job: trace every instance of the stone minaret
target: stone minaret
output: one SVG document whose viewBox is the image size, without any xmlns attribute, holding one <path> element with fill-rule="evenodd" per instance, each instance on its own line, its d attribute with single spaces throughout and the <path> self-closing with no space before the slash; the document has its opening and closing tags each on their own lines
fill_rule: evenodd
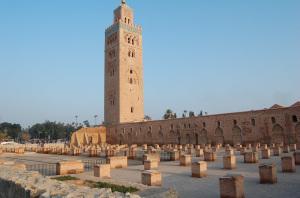
<svg viewBox="0 0 300 198">
<path fill-rule="evenodd" d="M 105 116 L 104 120 L 106 125 L 128 122 L 134 122 L 143 121 L 144 117 L 144 105 L 143 82 L 143 66 L 142 31 L 141 27 L 134 24 L 134 14 L 132 9 L 126 4 L 125 0 L 121 0 L 121 4 L 114 12 L 114 16 L 113 25 L 106 29 L 105 34 L 105 96 L 104 100 Z"/>
</svg>

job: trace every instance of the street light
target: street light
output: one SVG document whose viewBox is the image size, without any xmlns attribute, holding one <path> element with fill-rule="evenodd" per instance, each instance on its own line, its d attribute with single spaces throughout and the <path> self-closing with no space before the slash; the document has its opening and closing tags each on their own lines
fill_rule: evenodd
<svg viewBox="0 0 300 198">
<path fill-rule="evenodd" d="M 76 123 L 76 129 L 78 126 L 78 115 L 75 115 Z"/>
<path fill-rule="evenodd" d="M 95 123 L 94 127 L 95 125 L 96 127 L 96 120 L 98 116 L 99 115 L 94 115 Z"/>
</svg>

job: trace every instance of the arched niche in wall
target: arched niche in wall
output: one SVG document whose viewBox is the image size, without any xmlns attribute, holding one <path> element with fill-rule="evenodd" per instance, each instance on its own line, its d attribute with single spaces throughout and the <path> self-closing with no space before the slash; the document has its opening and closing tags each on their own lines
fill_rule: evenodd
<svg viewBox="0 0 300 198">
<path fill-rule="evenodd" d="M 273 126 L 271 138 L 272 143 L 279 144 L 285 143 L 284 142 L 284 132 L 283 127 L 282 127 L 278 124 L 276 124 Z"/>
<path fill-rule="evenodd" d="M 206 129 L 202 129 L 200 132 L 199 139 L 199 144 L 207 144 L 208 142 L 208 134 L 207 136 L 208 133 Z"/>
<path fill-rule="evenodd" d="M 188 135 L 187 133 L 185 138 L 186 144 L 191 144 L 192 143 L 191 140 L 191 134 L 188 133 Z"/>
<path fill-rule="evenodd" d="M 242 144 L 242 131 L 240 127 L 236 126 L 234 126 L 232 130 L 232 137 L 233 145 Z"/>
<path fill-rule="evenodd" d="M 159 131 L 158 136 L 158 142 L 159 144 L 163 144 L 164 143 L 164 139 L 163 132 L 161 131 Z"/>
<path fill-rule="evenodd" d="M 224 138 L 223 129 L 221 127 L 217 127 L 215 131 L 215 138 L 216 144 L 223 144 L 224 142 Z"/>
<path fill-rule="evenodd" d="M 119 143 L 120 145 L 124 144 L 125 140 L 124 142 L 124 135 L 123 134 L 119 134 Z"/>
<path fill-rule="evenodd" d="M 148 131 L 147 134 L 146 142 L 149 144 L 153 143 L 152 142 L 152 135 L 151 131 Z"/>
<path fill-rule="evenodd" d="M 128 144 L 132 144 L 133 142 L 132 132 L 129 132 L 128 135 L 128 142 L 127 140 Z"/>
</svg>

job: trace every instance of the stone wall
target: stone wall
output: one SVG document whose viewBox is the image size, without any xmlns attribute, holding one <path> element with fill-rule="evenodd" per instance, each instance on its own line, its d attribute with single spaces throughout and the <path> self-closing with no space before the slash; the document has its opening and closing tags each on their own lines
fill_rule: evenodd
<svg viewBox="0 0 300 198">
<path fill-rule="evenodd" d="M 258 142 L 265 143 L 300 143 L 300 104 L 296 103 L 290 107 L 281 107 L 275 106 L 269 109 L 232 113 L 205 116 L 188 118 L 184 118 L 152 121 L 120 124 L 107 126 L 107 139 L 108 143 L 115 144 L 184 144 L 227 143 L 233 144 Z"/>
<path fill-rule="evenodd" d="M 133 197 L 138 198 L 138 195 L 129 194 L 125 194 L 116 192 L 112 193 L 110 189 L 92 189 L 88 187 L 78 186 L 55 180 L 42 176 L 37 172 L 27 171 L 14 166 L 15 165 L 0 165 L 1 174 L 0 175 L 0 197 L 10 198 L 19 197 L 25 198 L 36 197 L 46 198 L 47 197 L 91 197 L 95 198 L 99 197 L 103 198 L 124 197 Z"/>
<path fill-rule="evenodd" d="M 95 127 L 87 128 L 83 128 L 73 133 L 71 139 L 71 146 L 79 147 L 89 145 L 97 145 L 106 143 L 106 128 L 102 126 L 100 127 Z"/>
</svg>

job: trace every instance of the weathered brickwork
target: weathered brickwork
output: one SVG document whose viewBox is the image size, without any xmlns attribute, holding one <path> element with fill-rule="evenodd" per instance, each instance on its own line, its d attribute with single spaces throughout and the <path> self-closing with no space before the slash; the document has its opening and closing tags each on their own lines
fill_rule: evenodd
<svg viewBox="0 0 300 198">
<path fill-rule="evenodd" d="M 288 144 L 297 143 L 300 147 L 300 103 L 293 106 L 284 108 L 275 108 L 253 111 L 233 113 L 197 117 L 163 120 L 127 123 L 112 125 L 107 125 L 107 142 L 115 144 L 145 144 L 205 144 L 209 143 L 213 144 L 218 143 L 229 144 L 252 143 L 256 142 L 265 143 L 284 143 Z"/>
<path fill-rule="evenodd" d="M 122 3 L 114 12 L 114 18 L 113 25 L 106 29 L 105 34 L 105 96 L 104 104 L 105 112 L 104 119 L 106 124 L 113 124 L 127 122 L 143 121 L 144 117 L 143 74 L 143 64 L 142 33 L 141 27 L 134 24 L 134 15 L 133 11 L 126 3 Z"/>
</svg>

